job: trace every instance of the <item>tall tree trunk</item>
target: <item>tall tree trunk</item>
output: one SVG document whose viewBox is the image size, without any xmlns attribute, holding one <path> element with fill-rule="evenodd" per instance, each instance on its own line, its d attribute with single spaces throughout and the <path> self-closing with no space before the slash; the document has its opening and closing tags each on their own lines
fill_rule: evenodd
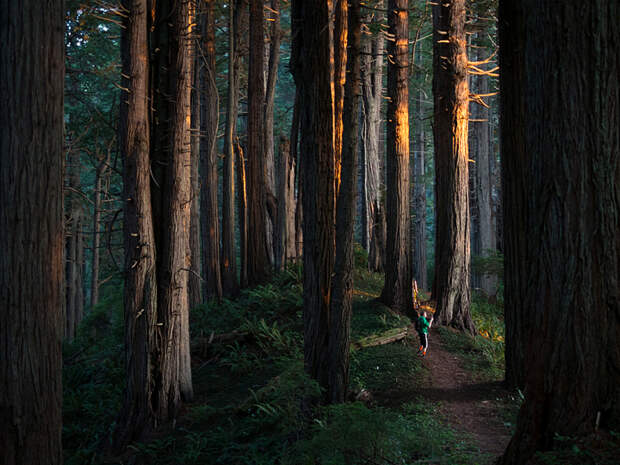
<svg viewBox="0 0 620 465">
<path fill-rule="evenodd" d="M 388 16 L 389 32 L 394 35 L 394 40 L 388 44 L 388 92 L 389 98 L 387 112 L 387 164 L 386 207 L 387 232 L 386 243 L 385 282 L 381 297 L 383 302 L 404 312 L 409 310 L 412 304 L 410 254 L 409 165 L 408 73 L 408 0 L 388 0 Z"/>
<path fill-rule="evenodd" d="M 475 162 L 473 168 L 474 174 L 475 216 L 472 212 L 472 217 L 476 217 L 477 224 L 475 240 L 472 244 L 472 255 L 488 256 L 489 251 L 495 249 L 495 236 L 492 221 L 492 205 L 491 192 L 492 178 L 489 169 L 490 146 L 489 127 L 490 111 L 488 107 L 474 101 L 470 104 L 473 123 L 472 138 L 470 142 L 471 157 Z M 472 93 L 482 95 L 489 94 L 488 76 L 479 76 L 472 76 Z M 495 277 L 487 275 L 480 275 L 478 284 L 487 295 L 495 295 L 497 286 Z M 477 39 L 473 42 L 476 46 L 475 51 L 476 62 L 484 59 L 484 48 L 481 40 Z"/>
<path fill-rule="evenodd" d="M 0 463 L 7 465 L 58 465 L 62 463 L 61 426 L 62 384 L 61 363 L 63 280 L 64 269 L 63 260 L 63 164 L 64 1 L 48 1 L 43 4 L 33 1 L 12 2 L 2 0 L 0 4 L 0 97 L 3 107 L 0 117 L 0 255 L 0 342 L 2 354 L 0 358 Z"/>
<path fill-rule="evenodd" d="M 293 50 L 291 68 L 303 102 L 300 115 L 303 193 L 303 210 L 304 308 L 303 312 L 304 326 L 304 366 L 307 373 L 325 389 L 325 402 L 329 386 L 329 312 L 332 270 L 335 250 L 334 237 L 334 133 L 333 69 L 330 65 L 332 58 L 332 31 L 330 24 L 333 5 L 331 0 L 295 0 L 292 5 Z"/>
<path fill-rule="evenodd" d="M 280 11 L 279 0 L 271 0 L 270 16 L 268 20 L 271 25 L 269 37 L 270 41 L 268 60 L 264 110 L 264 145 L 266 176 L 266 192 L 267 200 L 271 199 L 271 208 L 269 209 L 270 202 L 267 203 L 267 208 L 271 213 L 266 215 L 267 240 L 271 264 L 275 264 L 275 254 L 276 244 L 275 239 L 277 228 L 276 207 L 273 205 L 276 193 L 274 135 L 274 102 L 282 33 L 280 26 Z"/>
<path fill-rule="evenodd" d="M 341 161 L 342 165 L 342 178 L 337 200 L 336 227 L 336 253 L 332 286 L 328 350 L 329 354 L 329 391 L 328 396 L 331 403 L 346 401 L 349 377 L 350 325 L 352 310 L 353 272 L 353 238 L 356 201 L 356 186 L 360 97 L 360 49 L 361 35 L 360 0 L 352 0 L 348 13 L 348 42 L 346 80 L 343 109 L 343 140 Z"/>
<path fill-rule="evenodd" d="M 91 308 L 98 304 L 99 295 L 100 252 L 101 242 L 101 219 L 103 207 L 104 187 L 104 181 L 109 179 L 109 168 L 111 148 L 109 147 L 105 158 L 102 157 L 96 171 L 96 176 L 94 198 L 93 231 L 93 251 L 92 266 L 91 289 L 91 300 L 90 302 Z"/>
<path fill-rule="evenodd" d="M 416 130 L 416 136 L 414 140 L 414 197 L 414 208 L 415 216 L 413 232 L 412 252 L 413 256 L 413 277 L 417 282 L 419 289 L 428 289 L 427 276 L 426 241 L 426 194 L 425 171 L 425 138 L 424 115 L 424 91 L 420 88 L 417 93 L 415 103 L 415 112 L 417 121 Z M 416 61 L 418 61 L 418 67 L 422 67 L 422 43 L 418 42 L 416 49 Z"/>
<path fill-rule="evenodd" d="M 248 261 L 248 282 L 250 286 L 260 284 L 266 280 L 270 272 L 269 258 L 266 227 L 266 165 L 264 149 L 264 115 L 263 111 L 264 95 L 264 76 L 263 71 L 264 49 L 264 12 L 262 0 L 250 0 L 250 53 L 248 79 L 248 148 L 247 152 L 248 164 L 247 168 L 248 200 L 248 245 L 247 249 Z"/>
<path fill-rule="evenodd" d="M 200 59 L 196 39 L 192 37 L 192 47 L 191 52 L 193 57 L 191 102 L 190 107 L 191 129 L 191 196 L 190 219 L 190 246 L 191 272 L 188 277 L 189 295 L 189 309 L 194 308 L 202 303 L 201 261 L 200 185 L 199 167 L 200 163 L 200 137 L 199 133 L 200 123 L 200 108 L 199 75 Z"/>
<path fill-rule="evenodd" d="M 241 58 L 238 54 L 237 49 L 235 18 L 239 13 L 235 6 L 235 2 L 230 1 L 229 6 L 229 26 L 228 37 L 229 43 L 228 54 L 229 58 L 228 67 L 228 92 L 226 112 L 226 120 L 224 146 L 224 155 L 222 191 L 222 238 L 221 261 L 221 277 L 224 296 L 234 296 L 239 292 L 235 247 L 235 220 L 234 203 L 235 197 L 234 174 L 234 161 L 235 157 L 234 146 L 234 139 L 237 116 L 237 109 L 239 97 L 239 79 L 236 71 Z"/>
<path fill-rule="evenodd" d="M 240 285 L 243 289 L 248 286 L 248 270 L 247 266 L 248 260 L 248 254 L 247 250 L 248 244 L 248 229 L 247 206 L 246 174 L 245 167 L 245 159 L 243 149 L 238 142 L 235 146 L 237 163 L 236 162 L 237 185 L 238 212 L 239 222 L 240 248 Z"/>
<path fill-rule="evenodd" d="M 294 233 L 291 233 L 295 236 L 291 239 L 294 243 L 295 259 L 301 259 L 303 251 L 303 231 L 302 224 L 303 216 L 302 193 L 303 181 L 302 183 L 301 159 L 301 155 L 298 149 L 299 142 L 300 124 L 301 100 L 301 94 L 298 87 L 296 87 L 294 107 L 291 131 L 290 156 L 295 164 L 296 170 L 296 180 L 297 194 L 295 204 Z"/>
<path fill-rule="evenodd" d="M 441 324 L 453 326 L 473 334 L 475 330 L 470 313 L 470 239 L 468 173 L 468 115 L 469 95 L 467 79 L 467 63 L 465 31 L 465 0 L 454 0 L 450 3 L 433 6 L 433 59 L 434 75 L 433 79 L 434 113 L 436 218 L 435 275 L 432 294 L 437 303 L 436 321 Z"/>
<path fill-rule="evenodd" d="M 148 82 L 149 71 L 148 62 L 140 58 L 148 56 L 147 25 L 147 0 L 125 0 L 123 6 L 127 12 L 121 43 L 122 77 L 124 91 L 121 99 L 120 116 L 120 144 L 123 156 L 124 239 L 125 259 L 124 309 L 125 317 L 125 366 L 127 377 L 123 405 L 114 437 L 114 448 L 120 449 L 152 428 L 156 424 L 155 397 L 156 382 L 160 377 L 157 351 L 161 348 L 158 338 L 158 326 L 155 240 L 151 202 Z"/>
<path fill-rule="evenodd" d="M 194 20 L 190 12 L 189 1 L 175 4 L 171 12 L 170 47 L 170 110 L 169 132 L 170 142 L 163 194 L 163 217 L 155 220 L 161 231 L 162 248 L 158 251 L 160 268 L 158 272 L 158 320 L 163 324 L 160 328 L 165 343 L 160 362 L 164 379 L 158 393 L 159 418 L 176 419 L 180 400 L 190 400 L 193 396 L 189 347 L 189 311 L 188 278 L 190 266 L 189 241 L 191 197 L 190 122 L 187 114 L 190 107 L 192 63 L 191 50 L 191 25 Z"/>
<path fill-rule="evenodd" d="M 277 215 L 278 225 L 276 237 L 276 269 L 281 270 L 290 262 L 296 258 L 295 234 L 295 159 L 291 156 L 290 143 L 284 136 L 280 137 L 277 185 L 278 211 Z"/>
<path fill-rule="evenodd" d="M 334 118 L 335 126 L 334 130 L 335 178 L 335 191 L 337 195 L 341 181 L 341 159 L 343 136 L 343 116 L 347 55 L 347 20 L 348 0 L 335 0 L 334 29 L 334 42 L 333 46 L 334 62 Z"/>
<path fill-rule="evenodd" d="M 67 210 L 66 243 L 65 259 L 66 263 L 66 278 L 65 331 L 64 336 L 69 342 L 74 339 L 80 318 L 83 313 L 83 245 L 83 211 L 80 194 L 81 190 L 80 175 L 81 165 L 80 154 L 78 150 L 70 149 L 67 159 L 67 199 L 66 206 Z"/>
<path fill-rule="evenodd" d="M 362 149 L 363 177 L 362 208 L 363 242 L 365 237 L 365 246 L 369 253 L 369 269 L 373 271 L 383 271 L 383 267 L 385 255 L 384 215 L 382 209 L 380 195 L 382 183 L 380 141 L 381 117 L 381 106 L 383 98 L 383 64 L 384 42 L 383 32 L 381 31 L 372 36 L 368 36 L 363 41 L 361 58 L 363 119 L 362 124 Z M 383 23 L 384 14 L 379 10 L 373 15 L 367 14 L 365 22 Z M 384 2 L 380 0 L 376 6 L 383 9 Z M 380 223 L 376 223 L 378 217 L 383 219 Z"/>
<path fill-rule="evenodd" d="M 620 425 L 620 287 L 620 162 L 618 151 L 620 140 L 620 84 L 616 77 L 620 70 L 620 31 L 614 23 L 620 14 L 618 2 L 561 3 L 552 5 L 529 0 L 524 2 L 500 2 L 501 88 L 502 136 L 503 182 L 507 214 L 505 220 L 506 276 L 514 276 L 527 268 L 527 281 L 506 280 L 506 327 L 520 325 L 514 317 L 522 316 L 530 321 L 527 332 L 509 342 L 525 352 L 525 400 L 520 410 L 515 433 L 500 463 L 509 465 L 527 463 L 537 451 L 549 449 L 558 435 L 578 438 L 582 435 L 592 435 L 598 426 L 616 430 Z M 512 213 L 512 205 L 520 208 Z"/>
<path fill-rule="evenodd" d="M 200 144 L 201 174 L 203 180 L 201 184 L 201 227 L 203 242 L 203 265 L 204 293 L 205 298 L 212 298 L 221 299 L 223 294 L 220 263 L 220 245 L 219 228 L 218 195 L 217 154 L 218 102 L 218 95 L 215 78 L 215 0 L 206 0 L 201 24 L 203 37 L 202 48 L 203 57 L 200 75 L 201 99 L 201 133 L 203 137 Z"/>
</svg>

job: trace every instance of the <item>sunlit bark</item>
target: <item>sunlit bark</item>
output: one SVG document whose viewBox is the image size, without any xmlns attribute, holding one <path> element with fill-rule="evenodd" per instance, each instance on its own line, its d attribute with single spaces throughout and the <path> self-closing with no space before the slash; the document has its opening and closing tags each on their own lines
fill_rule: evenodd
<svg viewBox="0 0 620 465">
<path fill-rule="evenodd" d="M 433 6 L 433 21 L 434 75 L 433 80 L 434 112 L 436 220 L 435 263 L 435 274 L 432 294 L 437 303 L 436 321 L 441 324 L 450 325 L 474 334 L 474 327 L 470 312 L 470 235 L 468 169 L 468 117 L 469 94 L 467 78 L 467 63 L 465 29 L 465 0 L 453 0 L 452 2 Z"/>
</svg>

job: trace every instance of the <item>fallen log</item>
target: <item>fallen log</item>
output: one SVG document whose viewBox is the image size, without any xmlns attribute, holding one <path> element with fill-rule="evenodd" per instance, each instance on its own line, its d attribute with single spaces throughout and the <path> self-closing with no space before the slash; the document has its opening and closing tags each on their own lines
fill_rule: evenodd
<svg viewBox="0 0 620 465">
<path fill-rule="evenodd" d="M 378 335 L 374 334 L 351 343 L 351 347 L 357 350 L 359 349 L 376 346 L 389 344 L 406 338 L 411 331 L 410 327 L 404 326 L 406 327 L 394 328 Z"/>
</svg>

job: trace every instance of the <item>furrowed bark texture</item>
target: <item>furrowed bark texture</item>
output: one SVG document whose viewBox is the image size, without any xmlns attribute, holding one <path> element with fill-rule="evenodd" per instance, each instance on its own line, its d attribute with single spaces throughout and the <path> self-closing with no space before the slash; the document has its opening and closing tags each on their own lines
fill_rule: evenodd
<svg viewBox="0 0 620 465">
<path fill-rule="evenodd" d="M 334 131 L 335 175 L 335 191 L 337 195 L 341 181 L 341 163 L 343 136 L 343 116 L 347 55 L 347 22 L 348 0 L 336 0 L 335 4 L 334 19 L 334 41 L 333 45 L 334 63 L 334 119 L 335 127 Z"/>
<path fill-rule="evenodd" d="M 62 385 L 61 366 L 63 275 L 64 220 L 63 215 L 63 162 L 64 2 L 56 0 L 36 1 L 27 0 L 22 2 L 0 1 L 0 100 L 4 106 L 0 116 L 0 282 L 0 380 L 0 463 L 7 465 L 60 465 L 62 461 L 61 426 Z"/>
<path fill-rule="evenodd" d="M 235 146 L 236 156 L 237 194 L 240 242 L 240 286 L 244 288 L 248 286 L 248 270 L 247 265 L 248 257 L 247 248 L 248 244 L 247 213 L 247 194 L 245 162 L 244 152 L 240 144 L 236 142 Z"/>
<path fill-rule="evenodd" d="M 221 260 L 221 274 L 223 293 L 228 297 L 236 295 L 239 289 L 235 248 L 235 217 L 234 204 L 235 200 L 234 167 L 235 154 L 234 149 L 234 138 L 238 111 L 239 89 L 239 80 L 237 71 L 238 63 L 241 59 L 237 52 L 235 16 L 239 14 L 235 6 L 236 2 L 229 2 L 228 39 L 229 43 L 228 82 L 226 116 L 226 121 L 224 143 L 224 155 L 222 189 L 222 237 Z"/>
<path fill-rule="evenodd" d="M 201 130 L 202 138 L 200 146 L 201 172 L 201 229 L 203 242 L 202 246 L 203 260 L 202 259 L 204 286 L 203 293 L 205 298 L 221 299 L 223 294 L 220 264 L 220 245 L 218 201 L 217 144 L 218 111 L 219 103 L 215 77 L 215 0 L 205 0 L 202 21 L 202 52 L 203 56 L 200 74 L 201 100 Z"/>
<path fill-rule="evenodd" d="M 413 260 L 413 278 L 417 281 L 419 289 L 428 289 L 427 274 L 426 243 L 426 196 L 425 173 L 425 150 L 424 103 L 424 93 L 421 88 L 417 94 L 415 101 L 416 127 L 415 130 L 416 136 L 414 140 L 414 210 L 415 214 L 413 232 L 412 250 Z M 416 59 L 421 67 L 422 51 L 422 43 L 418 43 L 416 49 Z"/>
<path fill-rule="evenodd" d="M 394 35 L 394 41 L 390 41 L 388 47 L 388 92 L 389 98 L 387 112 L 387 146 L 386 169 L 387 173 L 386 200 L 386 220 L 387 226 L 385 276 L 385 283 L 380 299 L 387 305 L 398 309 L 403 312 L 408 311 L 412 306 L 410 254 L 409 168 L 408 69 L 408 0 L 388 0 L 388 18 L 389 32 Z"/>
<path fill-rule="evenodd" d="M 470 313 L 470 234 L 468 168 L 468 110 L 469 100 L 465 28 L 465 0 L 454 0 L 450 3 L 433 6 L 433 59 L 434 75 L 433 79 L 434 113 L 436 218 L 435 277 L 432 294 L 437 303 L 435 318 L 439 324 L 450 325 L 473 334 L 475 330 Z"/>
<path fill-rule="evenodd" d="M 296 163 L 290 152 L 290 142 L 283 136 L 281 136 L 279 147 L 278 178 L 277 188 L 278 208 L 278 225 L 276 237 L 276 268 L 280 270 L 284 269 L 287 263 L 291 262 L 296 258 L 295 235 L 295 171 Z"/>
<path fill-rule="evenodd" d="M 492 220 L 491 177 L 489 168 L 490 146 L 489 119 L 491 114 L 488 108 L 473 100 L 470 104 L 472 119 L 469 144 L 470 158 L 475 162 L 469 165 L 473 173 L 470 177 L 473 187 L 470 191 L 472 195 L 470 200 L 472 221 L 471 226 L 472 231 L 471 254 L 479 256 L 488 256 L 489 251 L 495 249 L 495 237 Z M 479 287 L 488 295 L 495 295 L 497 286 L 496 279 L 492 276 L 481 274 L 477 276 L 472 275 L 472 287 Z M 471 93 L 484 95 L 489 93 L 488 76 L 481 76 L 471 75 Z M 486 56 L 481 39 L 477 37 L 472 41 L 476 46 L 472 51 L 475 61 L 485 60 Z M 488 103 L 488 97 L 482 100 Z"/>
<path fill-rule="evenodd" d="M 200 60 L 197 53 L 196 37 L 192 37 L 191 55 L 193 59 L 192 68 L 192 82 L 190 110 L 191 126 L 191 202 L 190 225 L 190 248 L 191 272 L 188 277 L 189 306 L 190 310 L 202 303 L 201 258 L 200 203 L 200 177 L 199 173 L 200 159 L 200 137 L 199 133 L 200 123 L 199 66 L 200 68 Z"/>
<path fill-rule="evenodd" d="M 375 234 L 385 228 L 385 224 L 376 224 L 375 219 L 377 215 L 376 208 L 382 208 L 380 203 L 381 167 L 381 156 L 379 146 L 381 123 L 381 109 L 383 86 L 383 71 L 384 35 L 381 31 L 373 36 L 365 34 L 362 40 L 361 72 L 362 86 L 362 106 L 363 110 L 361 134 L 361 170 L 363 179 L 361 184 L 363 191 L 360 192 L 362 225 L 362 244 L 369 253 L 369 268 L 373 271 L 382 271 L 385 249 L 377 246 L 378 238 Z M 384 18 L 383 11 L 378 11 L 371 14 L 365 14 L 365 22 L 383 23 Z M 376 5 L 379 9 L 383 8 L 383 0 Z"/>
<path fill-rule="evenodd" d="M 267 65 L 266 78 L 264 112 L 264 147 L 266 182 L 266 197 L 272 201 L 266 204 L 267 211 L 266 216 L 268 250 L 271 263 L 275 265 L 276 243 L 276 238 L 278 225 L 277 214 L 277 206 L 275 206 L 276 184 L 274 121 L 274 103 L 280 53 L 280 47 L 282 36 L 280 25 L 280 9 L 279 0 L 271 0 L 271 7 L 267 10 L 268 14 L 267 21 L 270 25 L 269 36 L 268 58 L 264 64 Z"/>
<path fill-rule="evenodd" d="M 355 218 L 359 114 L 361 92 L 360 85 L 360 45 L 361 39 L 360 0 L 352 0 L 348 12 L 348 37 L 347 64 L 343 111 L 343 140 L 341 161 L 342 165 L 342 178 L 337 200 L 336 225 L 336 253 L 332 291 L 328 348 L 329 356 L 329 391 L 328 396 L 331 403 L 344 402 L 346 399 L 349 379 L 350 323 L 352 311 L 353 275 L 353 237 Z"/>
<path fill-rule="evenodd" d="M 247 164 L 248 236 L 248 245 L 247 249 L 248 261 L 248 283 L 251 287 L 265 281 L 270 273 L 270 265 L 267 238 L 266 217 L 266 177 L 264 145 L 264 115 L 263 111 L 264 95 L 264 75 L 263 70 L 264 62 L 264 13 L 263 2 L 259 0 L 250 0 L 250 50 L 248 80 L 248 131 Z"/>
<path fill-rule="evenodd" d="M 149 114 L 148 95 L 149 84 L 148 80 L 147 9 L 146 0 L 125 0 L 123 5 L 129 13 L 122 34 L 121 54 L 123 70 L 123 87 L 129 90 L 121 98 L 121 120 L 120 141 L 123 154 L 123 172 L 125 275 L 124 296 L 125 328 L 125 365 L 127 380 L 122 409 L 113 441 L 115 449 L 121 449 L 131 442 L 140 438 L 154 426 L 156 416 L 153 395 L 154 386 L 158 377 L 157 354 L 159 344 L 157 334 L 157 295 L 155 243 L 151 202 Z"/>
<path fill-rule="evenodd" d="M 176 419 L 179 399 L 189 401 L 193 396 L 189 342 L 189 311 L 188 278 L 190 266 L 189 243 L 191 196 L 190 121 L 189 114 L 191 95 L 191 85 L 192 65 L 190 33 L 194 19 L 191 14 L 189 1 L 175 2 L 172 18 L 172 64 L 173 68 L 171 114 L 171 138 L 170 155 L 165 187 L 164 206 L 168 221 L 164 236 L 160 263 L 165 267 L 160 270 L 160 279 L 158 297 L 158 314 L 163 325 L 162 330 L 166 332 L 164 339 L 166 345 L 162 354 L 162 371 L 169 377 L 168 386 L 164 383 L 162 389 L 168 398 L 167 418 Z"/>
<path fill-rule="evenodd" d="M 532 322 L 525 357 L 525 400 L 520 410 L 515 433 L 500 463 L 519 464 L 527 462 L 536 451 L 549 448 L 557 435 L 577 437 L 594 433 L 599 415 L 601 428 L 617 429 L 620 422 L 620 121 L 620 32 L 613 19 L 620 17 L 620 7 L 617 2 L 564 3 L 551 5 L 533 1 L 500 3 L 501 67 L 505 64 L 518 74 L 502 72 L 502 113 L 505 127 L 518 128 L 516 146 L 511 146 L 513 138 L 502 139 L 503 153 L 515 158 L 502 171 L 506 197 L 513 191 L 512 201 L 526 201 L 519 207 L 529 212 L 526 221 L 518 225 L 521 234 L 529 240 L 527 250 L 518 250 L 506 223 L 506 245 L 520 251 L 519 262 L 527 260 L 528 285 L 522 298 L 509 312 L 526 314 Z M 519 159 L 523 162 L 523 170 L 513 174 L 508 168 Z M 510 261 L 506 265 L 506 277 L 521 271 Z M 520 61 L 504 54 L 515 49 L 523 52 Z M 506 105 L 516 97 L 520 113 Z M 510 296 L 523 289 L 510 289 Z M 503 101 L 505 91 L 509 99 Z"/>
<path fill-rule="evenodd" d="M 304 364 L 306 372 L 328 392 L 329 386 L 329 360 L 328 345 L 331 278 L 335 252 L 334 237 L 334 211 L 335 207 L 334 176 L 333 71 L 331 65 L 332 31 L 329 24 L 333 5 L 331 1 L 313 0 L 296 0 L 292 6 L 293 12 L 292 21 L 296 36 L 292 58 L 294 62 L 292 68 L 296 84 L 301 91 L 301 141 L 300 146 L 303 175 L 303 216 L 304 300 Z"/>
</svg>

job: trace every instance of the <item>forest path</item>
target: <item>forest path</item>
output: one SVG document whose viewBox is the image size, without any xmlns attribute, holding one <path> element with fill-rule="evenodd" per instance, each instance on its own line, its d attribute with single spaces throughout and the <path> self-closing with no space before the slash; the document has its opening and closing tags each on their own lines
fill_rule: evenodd
<svg viewBox="0 0 620 465">
<path fill-rule="evenodd" d="M 470 436 L 478 445 L 482 453 L 488 454 L 495 458 L 502 454 L 510 439 L 511 434 L 501 417 L 501 403 L 510 395 L 501 385 L 501 381 L 483 382 L 476 380 L 476 375 L 463 367 L 463 362 L 459 356 L 446 350 L 443 345 L 439 331 L 433 328 L 429 337 L 429 348 L 425 357 L 422 357 L 422 364 L 429 372 L 421 387 L 416 389 L 416 395 L 428 401 L 439 403 L 440 411 L 455 430 Z"/>
</svg>

